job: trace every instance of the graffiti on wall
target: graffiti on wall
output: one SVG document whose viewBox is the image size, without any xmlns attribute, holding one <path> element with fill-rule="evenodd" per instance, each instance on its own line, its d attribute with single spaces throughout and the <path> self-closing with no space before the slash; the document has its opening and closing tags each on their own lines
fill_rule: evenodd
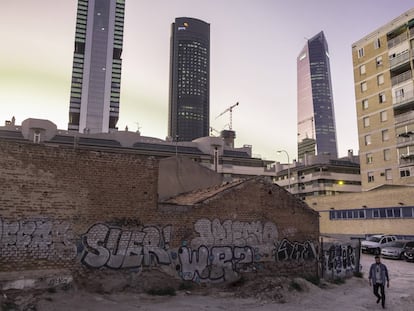
<svg viewBox="0 0 414 311">
<path fill-rule="evenodd" d="M 277 226 L 272 222 L 246 222 L 227 220 L 222 222 L 218 219 L 209 220 L 204 218 L 199 220 L 193 225 L 196 236 L 189 241 L 183 240 L 179 248 L 171 248 L 170 244 L 172 232 L 172 226 L 159 227 L 155 226 L 140 226 L 130 229 L 125 229 L 105 224 L 95 224 L 82 236 L 82 243 L 84 247 L 81 260 L 84 265 L 94 268 L 106 267 L 114 269 L 152 267 L 156 265 L 163 268 L 163 270 L 177 273 L 184 280 L 189 280 L 197 282 L 219 282 L 234 279 L 240 272 L 255 271 L 263 267 L 264 262 L 312 260 L 316 260 L 317 256 L 315 248 L 312 242 L 291 242 L 287 239 L 278 242 L 279 236 Z"/>
<path fill-rule="evenodd" d="M 137 268 L 154 264 L 165 265 L 169 265 L 171 262 L 168 252 L 169 244 L 171 233 L 171 226 L 160 228 L 154 226 L 150 226 L 139 228 L 132 230 L 127 230 L 109 226 L 104 224 L 94 224 L 83 237 L 82 241 L 85 248 L 82 258 L 82 262 L 86 265 L 94 268 L 98 268 L 104 266 L 115 269 L 124 268 Z"/>
<path fill-rule="evenodd" d="M 75 244 L 73 242 L 73 234 L 70 223 L 65 221 L 53 221 L 45 219 L 35 220 L 30 219 L 15 221 L 7 221 L 0 218 L 0 257 L 15 260 L 22 260 L 28 257 L 53 261 L 54 260 L 71 260 L 75 258 L 77 253 Z"/>
<path fill-rule="evenodd" d="M 283 239 L 278 245 L 276 252 L 276 260 L 279 261 L 296 260 L 294 261 L 305 260 L 305 261 L 312 260 L 316 260 L 317 254 L 315 247 L 313 243 L 309 241 L 303 242 L 305 243 L 293 242 L 293 243 L 286 239 Z"/>
<path fill-rule="evenodd" d="M 226 220 L 222 224 L 218 218 L 211 221 L 208 219 L 200 219 L 195 223 L 194 228 L 195 232 L 200 236 L 193 239 L 191 243 L 192 247 L 196 248 L 202 245 L 232 245 L 236 246 L 253 245 L 270 244 L 278 240 L 278 231 L 276 225 L 270 221 L 263 224 L 259 221 L 253 222 L 245 222 Z"/>
<path fill-rule="evenodd" d="M 255 262 L 253 248 L 247 246 L 241 247 L 233 246 L 216 246 L 209 248 L 206 246 L 201 246 L 196 250 L 186 247 L 181 247 L 178 252 L 179 262 L 178 268 L 182 280 L 191 280 L 196 282 L 209 281 L 222 281 L 231 279 L 236 273 L 242 270 L 247 270 L 249 266 Z"/>
<path fill-rule="evenodd" d="M 334 278 L 345 277 L 352 274 L 356 266 L 356 262 L 355 249 L 350 245 L 333 244 L 328 250 L 324 252 L 323 257 L 323 263 L 324 275 L 330 278 Z"/>
<path fill-rule="evenodd" d="M 311 242 L 299 243 L 292 243 L 285 239 L 278 243 L 278 230 L 276 225 L 270 221 L 263 224 L 259 221 L 251 222 L 244 222 L 227 220 L 223 222 L 217 219 L 211 221 L 207 219 L 199 219 L 193 227 L 199 236 L 194 238 L 190 243 L 191 247 L 183 246 L 178 251 L 179 262 L 176 268 L 184 280 L 190 280 L 198 282 L 229 280 L 242 271 L 257 271 L 263 262 L 273 262 L 277 260 L 316 260 L 316 249 Z M 276 259 L 275 254 L 280 254 Z"/>
</svg>

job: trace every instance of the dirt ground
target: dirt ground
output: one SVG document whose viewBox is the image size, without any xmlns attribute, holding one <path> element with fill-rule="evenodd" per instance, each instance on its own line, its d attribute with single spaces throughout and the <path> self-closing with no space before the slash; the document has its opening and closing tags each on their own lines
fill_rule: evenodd
<svg viewBox="0 0 414 311">
<path fill-rule="evenodd" d="M 302 279 L 289 280 L 284 278 L 263 278 L 259 280 L 251 281 L 231 289 L 215 288 L 177 291 L 177 296 L 155 296 L 127 291 L 110 294 L 93 293 L 75 289 L 50 291 L 34 296 L 21 296 L 19 304 L 24 305 L 24 300 L 33 302 L 27 305 L 26 310 L 53 311 L 57 310 L 61 311 L 74 310 L 106 311 L 113 310 L 120 311 L 139 310 L 152 311 L 167 310 L 171 311 L 204 310 L 212 311 L 217 310 L 254 310 L 261 311 L 274 310 L 283 311 L 306 310 L 333 310 L 337 311 L 360 310 L 378 310 L 382 309 L 380 304 L 376 304 L 376 300 L 368 283 L 367 276 L 370 264 L 374 262 L 373 256 L 367 255 L 362 255 L 361 262 L 364 277 L 348 279 L 344 284 L 338 284 L 326 283 L 322 289 Z M 382 259 L 382 262 L 386 264 L 390 273 L 390 288 L 386 289 L 386 309 L 398 311 L 414 311 L 414 264 L 403 261 Z"/>
</svg>

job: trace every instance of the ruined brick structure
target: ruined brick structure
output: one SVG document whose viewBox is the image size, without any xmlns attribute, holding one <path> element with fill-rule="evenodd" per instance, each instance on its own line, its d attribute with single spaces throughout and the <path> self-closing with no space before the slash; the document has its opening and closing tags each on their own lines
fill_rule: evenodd
<svg viewBox="0 0 414 311">
<path fill-rule="evenodd" d="M 6 274 L 15 271 L 57 271 L 63 269 L 72 273 L 82 270 L 96 272 L 98 268 L 105 269 L 159 270 L 178 279 L 202 282 L 233 280 L 243 273 L 253 272 L 280 275 L 317 275 L 317 268 L 319 227 L 318 214 L 307 206 L 276 185 L 269 184 L 263 178 L 255 178 L 194 191 L 176 196 L 159 202 L 157 189 L 159 160 L 153 157 L 115 149 L 104 151 L 89 149 L 66 148 L 23 142 L 0 140 L 0 273 Z"/>
</svg>

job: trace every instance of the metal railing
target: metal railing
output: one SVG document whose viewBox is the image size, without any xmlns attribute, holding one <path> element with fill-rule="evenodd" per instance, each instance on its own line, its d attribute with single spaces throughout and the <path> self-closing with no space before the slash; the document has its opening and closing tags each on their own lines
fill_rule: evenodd
<svg viewBox="0 0 414 311">
<path fill-rule="evenodd" d="M 409 71 L 404 72 L 401 74 L 391 78 L 392 86 L 396 85 L 397 84 L 401 83 L 412 78 L 412 74 L 411 70 L 407 70 Z"/>
<path fill-rule="evenodd" d="M 410 112 L 398 115 L 395 116 L 395 123 L 398 124 L 410 121 L 414 119 L 414 111 L 412 111 Z"/>
<path fill-rule="evenodd" d="M 407 32 L 403 32 L 402 34 L 398 35 L 398 36 L 388 40 L 388 48 L 391 48 L 399 44 L 407 39 Z"/>
<path fill-rule="evenodd" d="M 414 101 L 414 90 L 407 90 L 409 91 L 404 91 L 404 93 L 397 96 L 393 98 L 393 104 L 396 105 L 403 104 L 412 101 Z"/>
<path fill-rule="evenodd" d="M 390 67 L 392 68 L 400 64 L 407 62 L 409 59 L 410 54 L 408 51 L 405 53 L 397 56 L 397 57 L 390 59 Z"/>
</svg>

